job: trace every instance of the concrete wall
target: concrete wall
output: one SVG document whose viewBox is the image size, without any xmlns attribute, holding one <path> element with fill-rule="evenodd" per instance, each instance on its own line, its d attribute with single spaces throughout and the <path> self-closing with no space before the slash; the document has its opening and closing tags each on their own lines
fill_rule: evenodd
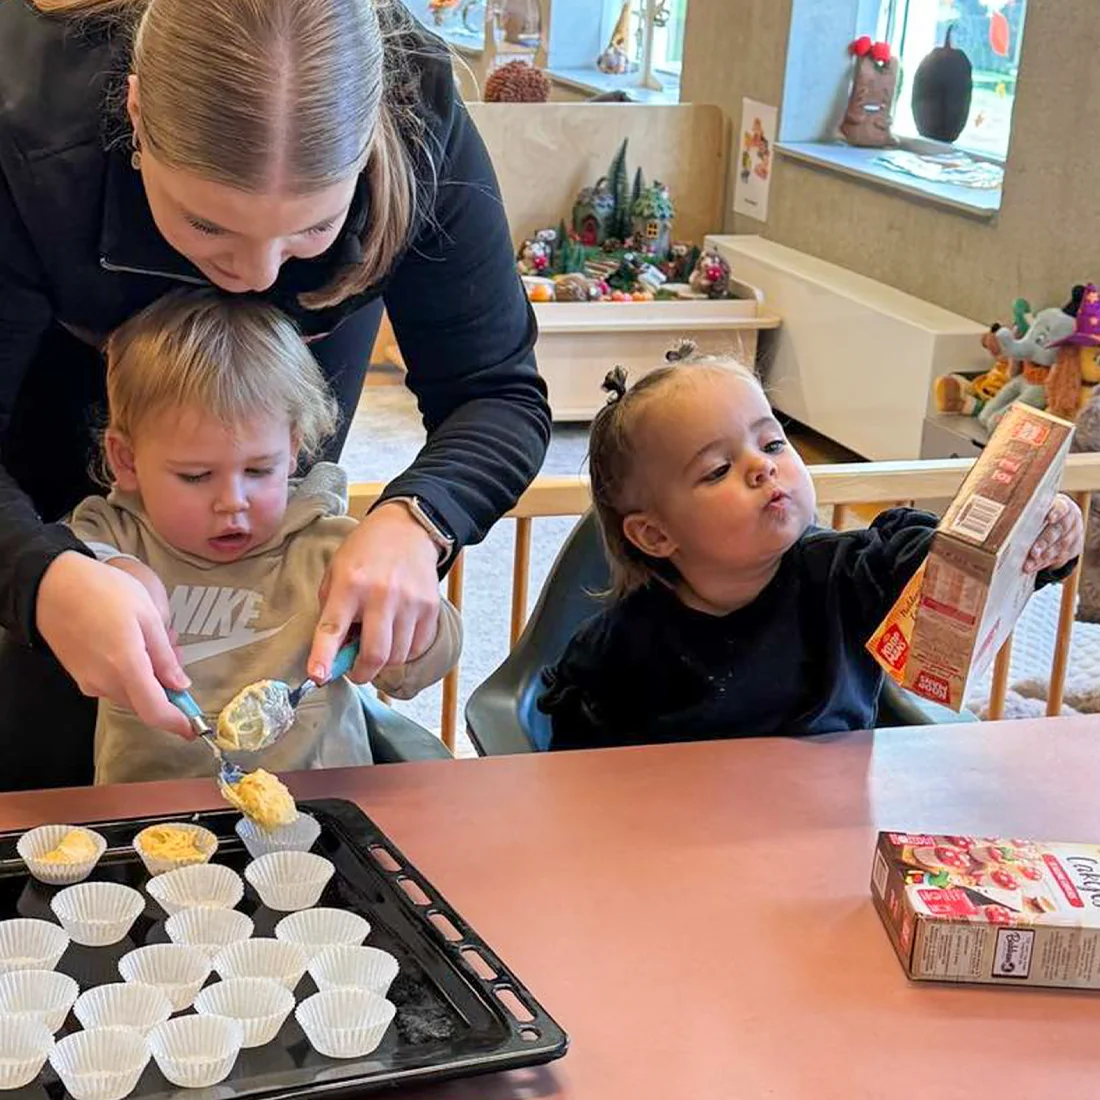
<svg viewBox="0 0 1100 1100">
<path fill-rule="evenodd" d="M 732 178 L 727 182 L 726 231 L 756 233 L 843 266 L 980 321 L 1007 320 L 1013 298 L 1024 294 L 1036 307 L 1064 302 L 1073 283 L 1100 276 L 1100 203 L 1096 181 L 1100 179 L 1100 11 L 1095 0 L 1030 0 L 1002 209 L 993 221 L 981 221 L 864 183 L 776 157 L 767 226 L 732 213 Z M 792 0 L 690 0 L 685 46 L 682 101 L 720 105 L 734 125 L 739 125 L 742 96 L 781 105 Z M 820 93 L 833 98 L 836 89 L 826 87 Z"/>
</svg>

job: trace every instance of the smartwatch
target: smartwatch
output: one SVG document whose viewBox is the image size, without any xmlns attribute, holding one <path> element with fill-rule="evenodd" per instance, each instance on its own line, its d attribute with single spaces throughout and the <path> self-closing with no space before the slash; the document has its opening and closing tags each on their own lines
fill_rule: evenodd
<svg viewBox="0 0 1100 1100">
<path fill-rule="evenodd" d="M 379 503 L 403 503 L 412 517 L 426 532 L 439 551 L 438 565 L 443 565 L 451 558 L 455 548 L 455 537 L 449 532 L 437 511 L 430 503 L 417 496 L 396 496 L 387 498 Z"/>
</svg>

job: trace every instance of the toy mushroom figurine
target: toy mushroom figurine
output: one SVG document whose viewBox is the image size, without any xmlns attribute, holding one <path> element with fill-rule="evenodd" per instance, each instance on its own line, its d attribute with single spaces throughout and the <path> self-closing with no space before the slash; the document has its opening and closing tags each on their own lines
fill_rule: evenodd
<svg viewBox="0 0 1100 1100">
<path fill-rule="evenodd" d="M 717 252 L 705 251 L 701 255 L 689 280 L 690 288 L 697 294 L 701 294 L 713 299 L 729 298 L 729 284 L 731 273 L 729 265 Z"/>
</svg>

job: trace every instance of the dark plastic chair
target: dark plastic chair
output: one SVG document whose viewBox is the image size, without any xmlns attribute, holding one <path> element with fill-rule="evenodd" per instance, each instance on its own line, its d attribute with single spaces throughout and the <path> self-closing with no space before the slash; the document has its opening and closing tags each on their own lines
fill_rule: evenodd
<svg viewBox="0 0 1100 1100">
<path fill-rule="evenodd" d="M 374 763 L 391 763 L 451 758 L 451 754 L 440 738 L 411 719 L 403 715 L 379 700 L 371 691 L 362 689 L 361 693 Z"/>
<path fill-rule="evenodd" d="M 468 734 L 481 755 L 501 755 L 547 750 L 550 739 L 550 719 L 539 711 L 535 702 L 544 689 L 540 678 L 542 669 L 557 662 L 579 626 L 600 609 L 599 593 L 607 589 L 609 579 L 608 566 L 593 511 L 582 517 L 563 544 L 523 633 L 506 659 L 470 696 L 465 710 Z M 880 699 L 879 728 L 975 721 L 974 715 L 958 714 L 919 699 L 887 680 Z"/>
</svg>

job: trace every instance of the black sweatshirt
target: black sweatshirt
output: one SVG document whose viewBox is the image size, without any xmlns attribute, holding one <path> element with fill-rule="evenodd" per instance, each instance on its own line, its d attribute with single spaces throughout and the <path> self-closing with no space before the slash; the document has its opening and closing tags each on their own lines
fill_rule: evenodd
<svg viewBox="0 0 1100 1100">
<path fill-rule="evenodd" d="M 483 144 L 456 92 L 450 62 L 444 46 L 426 32 L 405 30 L 419 80 L 418 97 L 433 165 L 419 161 L 418 176 L 439 185 L 424 184 L 429 206 L 413 227 L 409 245 L 384 282 L 331 309 L 310 312 L 298 305 L 298 293 L 326 285 L 340 265 L 354 262 L 370 196 L 362 183 L 342 235 L 321 258 L 286 262 L 275 285 L 261 296 L 286 309 L 307 336 L 326 334 L 368 302 L 383 296 L 430 438 L 412 466 L 388 485 L 385 496 L 417 495 L 432 505 L 461 545 L 478 540 L 517 498 L 540 467 L 550 433 L 549 411 L 533 354 L 537 326 L 515 271 L 509 233 L 494 173 Z M 152 220 L 139 175 L 129 165 L 129 145 L 107 140 L 122 127 L 116 107 L 128 67 L 128 45 L 105 25 L 44 17 L 21 0 L 0 1 L 0 452 L 29 369 L 50 369 L 37 354 L 56 325 L 98 339 L 172 288 L 207 280 L 161 238 Z M 34 608 L 41 576 L 59 552 L 85 549 L 51 514 L 40 517 L 36 500 L 0 465 L 0 624 L 22 641 L 35 641 Z M 87 416 L 52 424 L 59 436 L 91 435 Z M 38 481 L 72 479 L 72 470 L 36 470 Z M 43 446 L 43 461 L 48 468 L 51 448 Z"/>
<path fill-rule="evenodd" d="M 558 664 L 543 674 L 548 688 L 538 706 L 551 716 L 553 750 L 737 737 L 778 735 L 799 736 L 873 728 L 884 675 L 863 647 L 926 556 L 938 521 L 934 515 L 900 508 L 881 515 L 869 529 L 840 533 L 812 528 L 786 554 L 774 579 L 750 605 L 721 617 L 685 607 L 670 588 L 655 581 L 601 612 L 581 629 Z M 1039 573 L 1038 585 L 1061 579 L 1073 569 L 1072 564 L 1058 571 Z"/>
</svg>

